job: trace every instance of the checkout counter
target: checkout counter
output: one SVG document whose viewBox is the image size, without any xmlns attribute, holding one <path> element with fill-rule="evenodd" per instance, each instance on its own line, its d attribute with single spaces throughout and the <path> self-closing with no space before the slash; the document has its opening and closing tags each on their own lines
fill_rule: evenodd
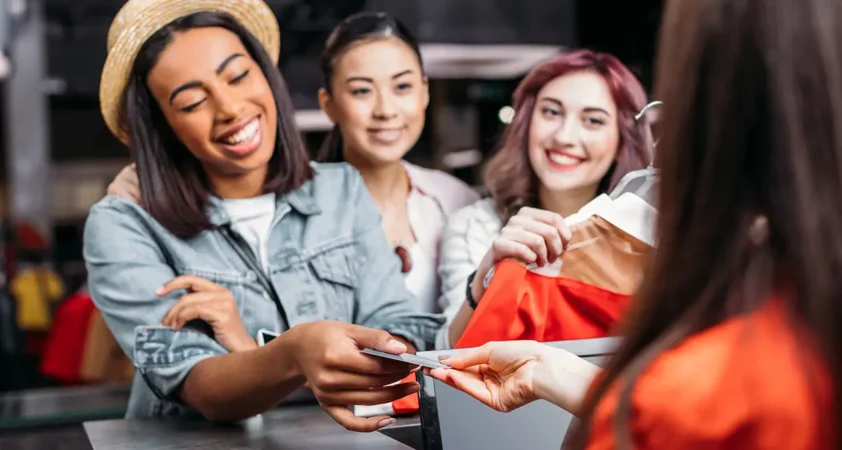
<svg viewBox="0 0 842 450">
<path fill-rule="evenodd" d="M 396 424 L 374 433 L 358 433 L 347 431 L 319 408 L 307 391 L 301 390 L 276 409 L 237 424 L 215 425 L 200 419 L 177 418 L 126 420 L 121 418 L 128 398 L 128 387 L 101 388 L 97 391 L 80 392 L 66 391 L 63 398 L 57 392 L 43 392 L 38 395 L 18 396 L 17 403 L 0 396 L 0 410 L 7 419 L 15 412 L 28 412 L 29 416 L 17 418 L 18 431 L 4 431 L 0 422 L 0 447 L 4 450 L 55 449 L 66 450 L 181 450 L 194 449 L 213 450 L 234 449 L 251 450 L 346 449 L 407 450 L 460 450 L 474 448 L 486 450 L 506 450 L 527 445 L 532 450 L 555 450 L 561 447 L 572 419 L 570 414 L 546 402 L 536 402 L 507 414 L 493 411 L 467 395 L 419 373 L 422 385 L 419 415 L 399 418 Z M 551 343 L 547 344 L 564 349 L 601 365 L 619 342 L 616 337 Z M 62 414 L 62 406 L 68 410 L 84 396 L 86 409 Z M 442 352 L 423 352 L 419 354 L 432 358 L 459 350 Z M 6 421 L 7 430 L 16 422 Z"/>
<path fill-rule="evenodd" d="M 161 420 L 122 420 L 129 393 L 129 386 L 118 385 L 92 388 L 58 389 L 39 390 L 0 395 L 0 447 L 4 450 L 127 450 L 159 449 L 164 450 L 201 449 L 205 450 L 252 449 L 268 450 L 281 449 L 350 449 L 401 450 L 422 448 L 419 417 L 401 417 L 396 424 L 380 432 L 367 434 L 350 432 L 339 425 L 311 401 L 303 397 L 294 398 L 277 409 L 236 424 L 220 426 L 197 419 L 168 418 Z"/>
</svg>

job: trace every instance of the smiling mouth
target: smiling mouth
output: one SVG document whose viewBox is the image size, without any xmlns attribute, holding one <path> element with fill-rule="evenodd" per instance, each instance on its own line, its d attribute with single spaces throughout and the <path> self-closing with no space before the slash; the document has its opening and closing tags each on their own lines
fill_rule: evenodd
<svg viewBox="0 0 842 450">
<path fill-rule="evenodd" d="M 402 137 L 404 130 L 403 128 L 392 128 L 388 129 L 369 129 L 368 132 L 373 139 L 382 143 L 391 144 L 395 143 Z"/>
<path fill-rule="evenodd" d="M 564 152 L 560 152 L 551 150 L 546 150 L 547 157 L 552 166 L 562 169 L 571 169 L 577 167 L 586 161 L 586 158 L 577 157 Z"/>
<path fill-rule="evenodd" d="M 215 139 L 215 141 L 228 151 L 236 154 L 243 155 L 251 153 L 259 147 L 262 141 L 261 124 L 260 120 L 262 116 L 258 115 L 247 123 L 237 132 L 227 136 Z"/>
</svg>

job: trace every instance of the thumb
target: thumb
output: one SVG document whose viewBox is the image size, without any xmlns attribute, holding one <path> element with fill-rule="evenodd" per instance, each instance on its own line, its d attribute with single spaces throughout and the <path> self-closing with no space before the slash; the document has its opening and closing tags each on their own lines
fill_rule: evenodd
<svg viewBox="0 0 842 450">
<path fill-rule="evenodd" d="M 354 338 L 360 348 L 369 348 L 392 354 L 399 354 L 407 352 L 407 347 L 386 331 L 362 328 L 361 332 Z"/>
</svg>

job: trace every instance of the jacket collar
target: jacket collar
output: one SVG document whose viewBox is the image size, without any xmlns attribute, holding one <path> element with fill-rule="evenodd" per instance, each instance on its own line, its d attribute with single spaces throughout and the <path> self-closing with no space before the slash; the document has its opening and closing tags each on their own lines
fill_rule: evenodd
<svg viewBox="0 0 842 450">
<path fill-rule="evenodd" d="M 321 209 L 313 194 L 313 181 L 309 181 L 295 190 L 285 194 L 277 194 L 275 216 L 285 214 L 292 209 L 303 215 L 308 216 L 321 213 Z M 213 225 L 218 226 L 229 224 L 231 220 L 223 205 L 223 200 L 215 196 L 211 196 L 209 202 L 207 210 L 209 219 Z"/>
</svg>

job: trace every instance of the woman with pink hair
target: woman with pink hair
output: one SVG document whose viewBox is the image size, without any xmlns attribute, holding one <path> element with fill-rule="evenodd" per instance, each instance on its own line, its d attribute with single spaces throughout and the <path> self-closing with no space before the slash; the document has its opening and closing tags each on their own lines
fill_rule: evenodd
<svg viewBox="0 0 842 450">
<path fill-rule="evenodd" d="M 541 266 L 558 258 L 569 235 L 564 219 L 601 194 L 609 192 L 626 173 L 647 167 L 651 160 L 651 135 L 645 121 L 636 121 L 635 116 L 646 105 L 646 93 L 635 77 L 615 56 L 586 49 L 556 55 L 533 69 L 520 84 L 513 95 L 514 118 L 506 130 L 499 150 L 486 167 L 485 182 L 490 195 L 452 215 L 442 241 L 439 270 L 443 290 L 439 302 L 450 321 L 437 336 L 437 348 L 450 348 L 458 341 L 488 283 L 486 275 L 502 259 L 512 259 Z"/>
</svg>

